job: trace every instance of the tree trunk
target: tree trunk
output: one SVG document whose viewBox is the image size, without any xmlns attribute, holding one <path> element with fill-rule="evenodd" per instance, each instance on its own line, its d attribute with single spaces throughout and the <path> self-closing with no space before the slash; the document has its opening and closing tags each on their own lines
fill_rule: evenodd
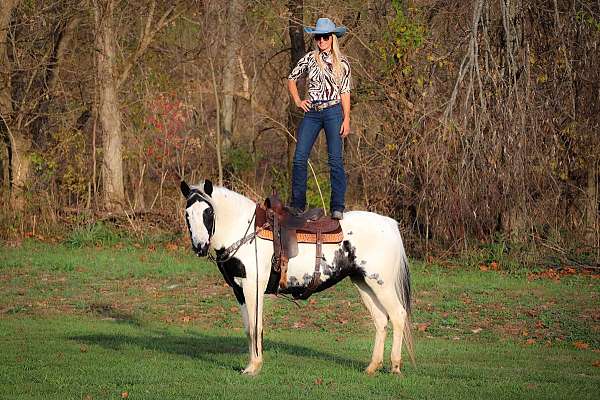
<svg viewBox="0 0 600 400">
<path fill-rule="evenodd" d="M 104 207 L 109 211 L 121 211 L 125 205 L 123 170 L 122 148 L 121 114 L 118 102 L 117 91 L 117 82 L 115 76 L 115 48 L 113 22 L 114 0 L 94 0 L 94 6 L 96 29 L 96 47 L 99 101 L 98 108 L 98 114 L 103 136 L 103 152 L 102 175 L 104 196 L 103 201 Z"/>
<path fill-rule="evenodd" d="M 21 211 L 24 209 L 25 203 L 24 193 L 26 193 L 26 189 L 27 179 L 29 175 L 30 167 L 30 161 L 29 154 L 31 150 L 31 140 L 27 137 L 15 134 L 10 136 L 11 160 L 12 189 L 11 194 L 11 203 L 15 211 Z"/>
<path fill-rule="evenodd" d="M 289 0 L 288 5 L 290 16 L 288 28 L 291 46 L 290 71 L 293 69 L 299 60 L 306 52 L 303 31 L 303 0 Z M 290 102 L 288 109 L 288 116 L 287 125 L 288 131 L 295 135 L 296 130 L 302 117 L 294 103 Z M 288 176 L 291 177 L 292 169 L 292 159 L 293 155 L 294 141 L 292 137 L 287 135 L 287 162 Z M 300 91 L 304 88 L 299 87 Z"/>
<path fill-rule="evenodd" d="M 0 131 L 4 135 L 7 129 L 5 124 L 12 113 L 10 82 L 10 74 L 6 72 L 11 70 L 7 54 L 7 40 L 11 16 L 18 3 L 18 0 L 3 0 L 0 4 L 0 71 L 3 71 L 0 74 L 0 114 L 3 118 L 0 118 Z"/>
<path fill-rule="evenodd" d="M 13 209 L 19 211 L 23 209 L 25 202 L 23 196 L 23 191 L 29 171 L 29 152 L 31 148 L 31 140 L 27 137 L 21 136 L 20 132 L 10 130 L 14 111 L 12 104 L 11 85 L 11 67 L 7 52 L 7 44 L 10 21 L 13 13 L 20 0 L 5 0 L 0 3 L 0 72 L 0 118 L 0 133 L 3 158 L 3 190 L 10 190 L 10 196 Z"/>
<path fill-rule="evenodd" d="M 10 192 L 10 154 L 9 156 L 10 144 L 8 130 L 8 121 L 9 115 L 12 115 L 12 110 L 10 86 L 10 75 L 6 72 L 10 70 L 8 58 L 6 52 L 7 34 L 9 29 L 10 19 L 12 12 L 16 5 L 16 0 L 8 0 L 0 4 L 0 70 L 5 73 L 0 73 L 0 156 L 0 160 L 2 167 L 2 191 L 4 195 Z"/>
<path fill-rule="evenodd" d="M 236 80 L 234 71 L 236 70 L 238 63 L 238 58 L 239 46 L 236 44 L 239 43 L 239 25 L 243 16 L 241 0 L 230 0 L 229 4 L 227 26 L 227 37 L 232 38 L 238 38 L 231 41 L 226 47 L 225 66 L 223 76 L 223 93 L 224 91 L 222 110 L 222 131 L 221 142 L 223 154 L 227 154 L 234 137 L 234 110 L 235 106 L 233 92 L 234 94 Z"/>
<path fill-rule="evenodd" d="M 56 29 L 58 33 L 52 46 L 52 52 L 48 63 L 45 67 L 44 75 L 45 93 L 42 98 L 35 111 L 35 119 L 30 128 L 31 136 L 37 152 L 46 150 L 50 136 L 48 125 L 49 121 L 48 113 L 55 96 L 55 90 L 60 73 L 60 68 L 64 61 L 65 56 L 71 42 L 76 27 L 81 19 L 74 17 L 68 20 L 64 25 L 59 24 Z"/>
<path fill-rule="evenodd" d="M 598 163 L 593 160 L 588 168 L 586 191 L 585 221 L 586 235 L 586 240 L 589 245 L 593 247 L 597 246 L 599 228 L 598 223 L 599 198 L 598 195 Z"/>
</svg>

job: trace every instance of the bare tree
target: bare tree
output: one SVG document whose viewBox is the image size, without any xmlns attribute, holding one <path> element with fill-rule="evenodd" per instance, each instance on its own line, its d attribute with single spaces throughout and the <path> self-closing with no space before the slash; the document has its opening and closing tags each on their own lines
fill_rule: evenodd
<svg viewBox="0 0 600 400">
<path fill-rule="evenodd" d="M 49 29 L 37 33 L 40 41 L 46 45 L 37 50 L 35 42 L 26 38 L 27 31 L 21 28 L 10 30 L 10 16 L 18 5 L 18 1 L 10 1 L 2 11 L 2 23 L 5 27 L 2 32 L 0 52 L 2 56 L 2 88 L 0 98 L 3 130 L 8 138 L 8 155 L 10 165 L 6 174 L 10 175 L 11 187 L 11 201 L 15 210 L 22 210 L 25 202 L 23 195 L 28 185 L 31 167 L 31 151 L 43 151 L 47 144 L 48 135 L 49 107 L 53 101 L 54 93 L 59 77 L 60 66 L 63 62 L 79 18 L 66 13 L 67 7 L 61 4 L 52 9 L 44 21 L 49 20 Z M 13 32 L 10 56 L 7 52 L 7 35 L 9 31 Z M 31 43 L 28 49 L 17 49 L 15 43 Z M 33 62 L 28 54 L 41 56 L 41 60 Z M 27 63 L 32 63 L 27 68 Z"/>
<path fill-rule="evenodd" d="M 104 198 L 103 202 L 106 209 L 112 211 L 121 211 L 125 204 L 125 199 L 123 175 L 121 115 L 118 101 L 116 67 L 116 48 L 115 37 L 116 33 L 113 20 L 115 4 L 114 0 L 94 0 L 94 17 L 96 30 L 95 39 L 98 82 L 98 114 L 103 133 L 103 153 L 102 174 Z"/>
<path fill-rule="evenodd" d="M 289 14 L 288 27 L 288 31 L 290 39 L 291 48 L 290 55 L 290 70 L 294 68 L 296 64 L 304 55 L 306 51 L 305 47 L 303 25 L 303 18 L 304 8 L 303 0 L 289 0 L 287 5 Z M 301 116 L 293 102 L 290 102 L 288 109 L 287 127 L 289 132 L 295 132 L 301 118 Z M 288 135 L 287 140 L 287 164 L 288 176 L 291 176 L 294 139 Z"/>
<path fill-rule="evenodd" d="M 103 144 L 103 153 L 102 174 L 104 195 L 103 202 L 106 209 L 110 211 L 121 211 L 124 207 L 125 201 L 122 148 L 123 138 L 121 123 L 121 112 L 119 104 L 118 90 L 127 79 L 133 66 L 144 53 L 158 32 L 174 19 L 173 13 L 175 5 L 170 6 L 156 23 L 154 17 L 156 2 L 152 1 L 149 7 L 147 17 L 139 41 L 138 47 L 126 60 L 121 74 L 117 72 L 116 44 L 115 39 L 117 32 L 114 21 L 115 0 L 94 0 L 94 12 L 96 31 L 95 41 L 97 58 L 98 90 L 98 114 L 104 137 Z"/>
<path fill-rule="evenodd" d="M 222 79 L 223 81 L 222 85 L 224 94 L 223 98 L 222 113 L 222 126 L 221 151 L 226 155 L 231 146 L 234 135 L 234 116 L 235 110 L 234 93 L 238 75 L 234 72 L 238 70 L 238 65 L 239 47 L 244 39 L 239 37 L 240 31 L 240 25 L 243 18 L 243 6 L 241 0 L 229 0 L 228 6 L 227 23 L 227 38 L 230 38 L 225 50 L 225 62 Z"/>
<path fill-rule="evenodd" d="M 10 131 L 9 120 L 12 116 L 13 110 L 11 99 L 11 95 L 10 72 L 11 68 L 7 53 L 8 36 L 10 21 L 14 11 L 18 4 L 19 0 L 7 0 L 0 3 L 0 118 L 0 136 L 2 139 L 2 152 L 0 159 L 2 163 L 3 185 L 5 192 L 10 191 L 11 181 L 11 170 L 10 166 L 11 158 L 11 147 L 16 145 Z M 20 153 L 15 156 L 20 161 Z"/>
</svg>

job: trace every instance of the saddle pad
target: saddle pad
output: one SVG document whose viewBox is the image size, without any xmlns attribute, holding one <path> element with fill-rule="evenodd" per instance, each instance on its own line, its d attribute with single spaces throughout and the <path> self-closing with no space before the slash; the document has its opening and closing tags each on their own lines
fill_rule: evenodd
<svg viewBox="0 0 600 400">
<path fill-rule="evenodd" d="M 342 242 L 343 238 L 343 232 L 340 227 L 340 229 L 333 232 L 327 233 L 322 233 L 322 243 L 327 244 L 336 244 Z M 298 243 L 309 243 L 316 244 L 316 234 L 308 232 L 298 231 L 296 234 Z M 259 229 L 257 236 L 263 239 L 273 241 L 273 231 L 266 229 Z"/>
</svg>

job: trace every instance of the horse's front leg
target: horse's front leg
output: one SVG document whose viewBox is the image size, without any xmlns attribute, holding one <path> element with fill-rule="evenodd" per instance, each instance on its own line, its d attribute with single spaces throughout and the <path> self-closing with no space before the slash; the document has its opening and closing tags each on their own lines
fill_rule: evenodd
<svg viewBox="0 0 600 400">
<path fill-rule="evenodd" d="M 263 309 L 264 299 L 264 292 L 266 288 L 267 281 L 258 281 L 258 293 L 257 286 L 256 277 L 245 279 L 243 286 L 243 290 L 246 303 L 242 308 L 242 312 L 248 340 L 250 357 L 248 366 L 243 371 L 244 374 L 255 375 L 259 373 L 263 363 L 262 348 Z"/>
</svg>

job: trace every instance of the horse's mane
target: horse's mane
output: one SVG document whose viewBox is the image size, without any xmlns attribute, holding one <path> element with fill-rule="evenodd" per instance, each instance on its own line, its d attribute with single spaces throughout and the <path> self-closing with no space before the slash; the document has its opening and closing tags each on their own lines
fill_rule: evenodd
<svg viewBox="0 0 600 400">
<path fill-rule="evenodd" d="M 239 193 L 222 186 L 218 186 L 214 185 L 212 195 L 208 196 L 213 206 L 217 203 L 219 203 L 219 199 L 227 199 L 241 205 L 251 205 L 255 203 L 252 200 L 245 196 Z M 204 190 L 204 186 L 203 182 L 196 185 L 192 185 L 191 188 L 199 191 L 205 194 Z"/>
</svg>

